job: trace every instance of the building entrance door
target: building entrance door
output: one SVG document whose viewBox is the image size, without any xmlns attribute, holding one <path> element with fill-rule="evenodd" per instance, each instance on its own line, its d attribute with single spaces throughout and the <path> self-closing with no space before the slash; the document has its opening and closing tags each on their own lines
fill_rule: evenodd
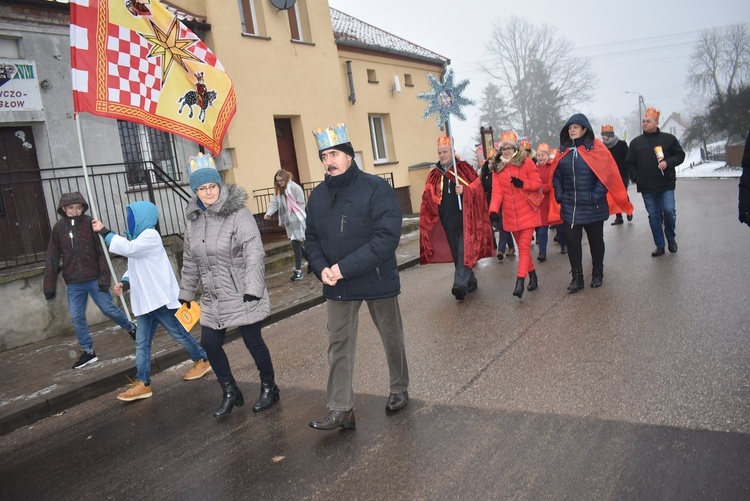
<svg viewBox="0 0 750 501">
<path fill-rule="evenodd" d="M 274 118 L 281 169 L 282 168 L 290 172 L 294 181 L 301 185 L 294 143 L 291 120 L 287 118 Z"/>
<path fill-rule="evenodd" d="M 45 203 L 35 145 L 31 127 L 0 127 L 0 265 L 19 264 L 37 261 L 36 256 L 40 253 L 44 253 L 50 237 L 50 224 Z"/>
</svg>

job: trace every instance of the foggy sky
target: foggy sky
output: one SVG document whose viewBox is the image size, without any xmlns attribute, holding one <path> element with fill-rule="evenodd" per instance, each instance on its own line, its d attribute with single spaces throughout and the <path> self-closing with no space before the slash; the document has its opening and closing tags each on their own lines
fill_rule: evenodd
<svg viewBox="0 0 750 501">
<path fill-rule="evenodd" d="M 495 24 L 513 14 L 555 28 L 557 33 L 575 43 L 575 55 L 589 57 L 600 81 L 593 100 L 578 105 L 576 111 L 584 113 L 590 118 L 597 134 L 602 120 L 612 117 L 624 118 L 637 110 L 638 94 L 625 94 L 629 91 L 642 94 L 647 105 L 660 108 L 663 122 L 673 111 L 689 115 L 693 107 L 686 84 L 689 56 L 701 30 L 750 21 L 750 3 L 745 0 L 682 1 L 636 0 L 625 2 L 534 0 L 511 2 L 504 0 L 467 0 L 460 2 L 445 0 L 329 0 L 329 6 L 449 58 L 457 81 L 471 80 L 463 95 L 478 103 L 489 79 L 478 65 L 491 59 L 486 47 Z M 473 146 L 472 137 L 478 133 L 478 106 L 463 109 L 467 117 L 465 122 L 451 118 L 458 152 L 465 156 Z"/>
</svg>

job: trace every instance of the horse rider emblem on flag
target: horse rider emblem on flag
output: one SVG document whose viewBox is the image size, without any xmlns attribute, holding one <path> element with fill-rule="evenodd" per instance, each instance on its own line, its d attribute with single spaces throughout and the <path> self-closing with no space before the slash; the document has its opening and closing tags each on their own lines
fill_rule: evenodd
<svg viewBox="0 0 750 501">
<path fill-rule="evenodd" d="M 236 110 L 236 97 L 232 83 L 218 59 L 198 37 L 188 29 L 157 0 L 71 0 L 71 58 L 74 104 L 76 112 L 86 111 L 96 115 L 139 123 L 187 138 L 204 146 L 217 156 L 220 152 L 223 138 Z"/>
</svg>

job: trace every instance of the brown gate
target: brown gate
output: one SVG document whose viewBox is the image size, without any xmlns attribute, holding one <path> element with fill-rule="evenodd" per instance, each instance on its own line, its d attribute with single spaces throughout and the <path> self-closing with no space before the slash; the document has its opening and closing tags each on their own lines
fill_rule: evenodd
<svg viewBox="0 0 750 501">
<path fill-rule="evenodd" d="M 0 127 L 0 266 L 11 264 L 19 264 L 36 261 L 36 254 L 44 252 L 50 237 L 50 224 L 45 204 L 35 146 L 31 127 Z"/>
</svg>

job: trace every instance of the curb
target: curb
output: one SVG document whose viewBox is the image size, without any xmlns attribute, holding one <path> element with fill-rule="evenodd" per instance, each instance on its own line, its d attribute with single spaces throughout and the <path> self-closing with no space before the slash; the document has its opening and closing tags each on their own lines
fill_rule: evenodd
<svg viewBox="0 0 750 501">
<path fill-rule="evenodd" d="M 53 392 L 43 401 L 30 402 L 26 405 L 7 413 L 0 413 L 0 437 L 17 429 L 31 424 L 64 411 L 74 406 L 114 391 L 123 386 L 123 381 L 126 377 L 135 378 L 135 367 L 130 367 L 126 369 L 118 369 L 104 375 L 97 379 L 57 393 Z M 264 326 L 271 325 L 325 302 L 325 298 L 321 294 L 271 313 L 264 321 Z M 151 374 L 155 375 L 167 369 L 184 362 L 187 358 L 183 348 L 178 345 L 154 358 L 152 362 Z M 418 257 L 404 261 L 398 265 L 399 272 L 419 264 Z M 239 329 L 233 329 L 227 332 L 225 342 L 230 342 L 240 338 Z"/>
</svg>

